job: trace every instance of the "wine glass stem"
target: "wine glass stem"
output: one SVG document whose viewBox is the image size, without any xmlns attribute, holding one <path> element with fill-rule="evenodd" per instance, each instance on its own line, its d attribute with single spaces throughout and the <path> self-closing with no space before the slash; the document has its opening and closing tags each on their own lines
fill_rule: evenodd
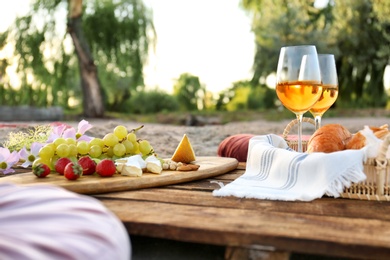
<svg viewBox="0 0 390 260">
<path fill-rule="evenodd" d="M 302 145 L 302 122 L 303 116 L 304 115 L 300 114 L 298 116 L 297 114 L 298 126 L 298 152 L 303 152 Z"/>
<path fill-rule="evenodd" d="M 318 130 L 321 126 L 321 115 L 317 115 L 314 117 L 315 123 L 315 130 Z"/>
</svg>

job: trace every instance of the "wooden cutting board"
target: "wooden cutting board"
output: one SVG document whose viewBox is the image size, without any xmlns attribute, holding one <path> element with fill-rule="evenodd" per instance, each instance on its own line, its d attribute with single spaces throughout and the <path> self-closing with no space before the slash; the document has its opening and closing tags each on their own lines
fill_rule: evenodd
<svg viewBox="0 0 390 260">
<path fill-rule="evenodd" d="M 63 176 L 56 173 L 52 173 L 45 178 L 37 178 L 32 172 L 22 173 L 0 178 L 0 183 L 9 182 L 21 185 L 29 185 L 48 184 L 60 186 L 71 191 L 82 194 L 98 194 L 116 191 L 122 191 L 146 188 L 154 187 L 185 182 L 212 177 L 234 170 L 238 166 L 238 162 L 235 158 L 215 157 L 197 157 L 196 164 L 201 165 L 197 171 L 163 171 L 160 175 L 145 173 L 140 177 L 130 177 L 117 174 L 112 177 L 108 177 L 104 178 L 96 175 L 83 176 L 77 180 L 73 181 L 69 181 Z"/>
</svg>

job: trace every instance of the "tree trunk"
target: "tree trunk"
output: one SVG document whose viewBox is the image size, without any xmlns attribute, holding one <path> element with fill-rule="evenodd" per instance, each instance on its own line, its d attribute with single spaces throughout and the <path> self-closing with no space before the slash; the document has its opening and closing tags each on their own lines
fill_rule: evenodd
<svg viewBox="0 0 390 260">
<path fill-rule="evenodd" d="M 67 26 L 68 32 L 72 38 L 78 58 L 81 80 L 81 84 L 83 95 L 83 105 L 84 115 L 87 117 L 103 117 L 104 113 L 104 107 L 100 84 L 97 73 L 97 68 L 95 64 L 87 42 L 84 37 L 84 34 L 82 28 L 82 0 L 69 0 L 69 7 L 68 24 Z"/>
</svg>

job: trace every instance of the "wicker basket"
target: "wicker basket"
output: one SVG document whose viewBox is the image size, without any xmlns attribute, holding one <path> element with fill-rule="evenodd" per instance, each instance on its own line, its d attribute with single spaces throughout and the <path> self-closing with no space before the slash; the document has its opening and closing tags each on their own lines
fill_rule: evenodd
<svg viewBox="0 0 390 260">
<path fill-rule="evenodd" d="M 351 187 L 345 189 L 340 195 L 343 198 L 367 200 L 390 201 L 390 159 L 385 158 L 390 142 L 390 133 L 385 138 L 376 158 L 368 158 L 364 164 L 364 172 L 367 177 L 365 181 L 358 183 L 352 184 Z M 299 122 L 295 119 L 288 124 L 284 130 L 283 137 L 292 149 L 297 150 L 298 145 L 297 140 L 293 139 L 289 135 L 290 130 Z M 307 150 L 307 146 L 308 138 L 303 138 L 302 143 L 303 152 Z M 304 117 L 302 122 L 307 122 L 314 125 L 314 119 Z"/>
</svg>

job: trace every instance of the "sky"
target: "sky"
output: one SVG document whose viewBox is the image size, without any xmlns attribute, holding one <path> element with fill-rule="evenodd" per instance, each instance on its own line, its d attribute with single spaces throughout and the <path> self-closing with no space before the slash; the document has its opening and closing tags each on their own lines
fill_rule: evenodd
<svg viewBox="0 0 390 260">
<path fill-rule="evenodd" d="M 154 52 L 150 53 L 144 72 L 145 84 L 149 89 L 158 87 L 170 93 L 173 91 L 173 85 L 175 81 L 181 74 L 186 73 L 199 77 L 201 83 L 205 85 L 208 90 L 217 93 L 232 86 L 233 82 L 241 80 L 250 79 L 255 47 L 254 46 L 254 36 L 251 30 L 251 22 L 249 17 L 239 6 L 239 0 L 144 0 L 145 4 L 152 9 L 157 38 L 157 44 Z M 4 31 L 14 20 L 17 15 L 22 15 L 28 11 L 29 0 L 15 0 L 7 2 L 6 8 L 0 8 L 0 31 Z"/>
<path fill-rule="evenodd" d="M 198 77 L 208 90 L 216 93 L 231 86 L 233 82 L 250 78 L 254 54 L 254 37 L 250 27 L 251 22 L 249 17 L 239 6 L 239 0 L 185 0 L 145 0 L 146 4 L 152 8 L 157 37 L 157 44 L 155 53 L 150 56 L 149 63 L 145 69 L 146 85 L 151 86 L 159 86 L 164 89 L 171 90 L 175 80 L 183 73 L 189 73 Z"/>
</svg>

